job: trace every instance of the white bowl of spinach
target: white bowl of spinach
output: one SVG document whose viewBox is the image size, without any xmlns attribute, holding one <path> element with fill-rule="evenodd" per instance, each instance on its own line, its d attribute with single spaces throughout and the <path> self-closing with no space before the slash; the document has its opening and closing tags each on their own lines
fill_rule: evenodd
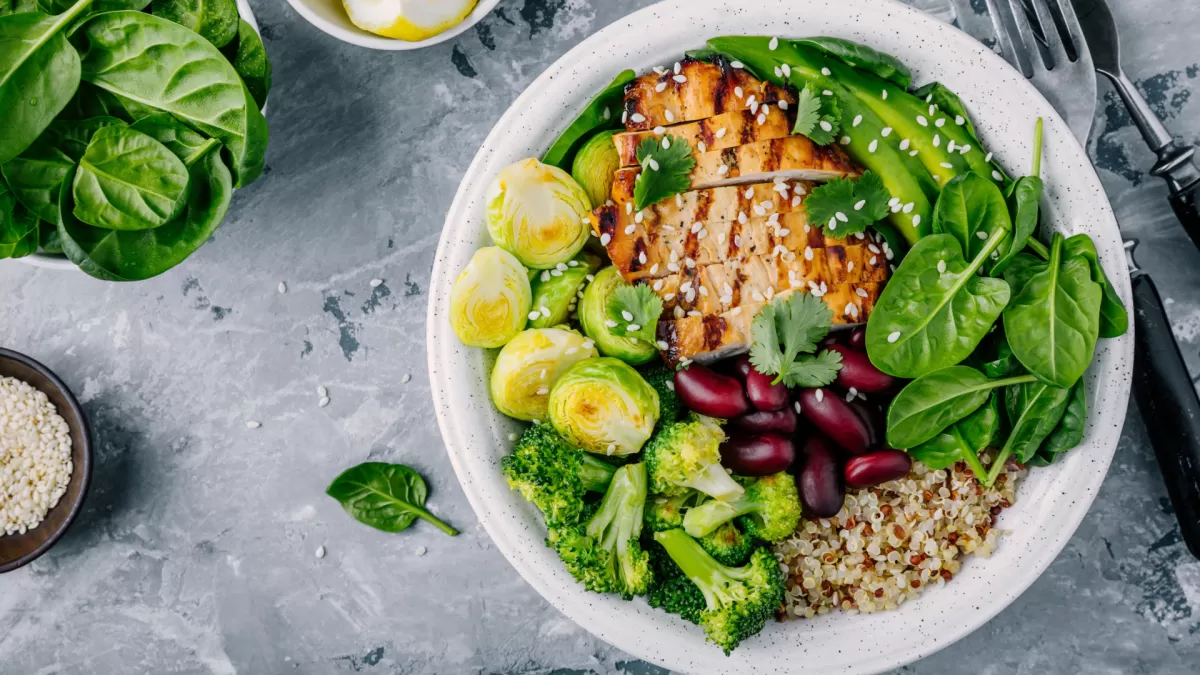
<svg viewBox="0 0 1200 675">
<path fill-rule="evenodd" d="M 0 9 L 0 52 L 14 56 L 0 60 L 0 97 L 11 132 L 0 141 L 0 258 L 15 258 L 43 268 L 78 269 L 103 280 L 134 281 L 154 277 L 179 264 L 207 241 L 225 217 L 234 189 L 252 183 L 262 172 L 268 133 L 263 112 L 271 82 L 271 68 L 251 8 L 242 0 L 197 3 L 186 0 L 18 0 Z"/>
</svg>

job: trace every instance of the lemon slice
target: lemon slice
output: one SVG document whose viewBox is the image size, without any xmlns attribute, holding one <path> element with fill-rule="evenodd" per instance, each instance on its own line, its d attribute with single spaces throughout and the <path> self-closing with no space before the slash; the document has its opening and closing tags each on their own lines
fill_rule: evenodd
<svg viewBox="0 0 1200 675">
<path fill-rule="evenodd" d="M 378 35 L 408 41 L 418 41 L 428 39 L 462 22 L 476 6 L 478 0 L 342 0 L 351 21 L 358 27 Z"/>
</svg>

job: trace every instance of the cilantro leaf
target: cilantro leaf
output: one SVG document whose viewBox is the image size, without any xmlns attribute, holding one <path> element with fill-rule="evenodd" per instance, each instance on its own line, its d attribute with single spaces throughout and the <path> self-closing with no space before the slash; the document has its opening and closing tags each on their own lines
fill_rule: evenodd
<svg viewBox="0 0 1200 675">
<path fill-rule="evenodd" d="M 868 227 L 886 216 L 889 212 L 888 202 L 891 197 L 879 175 L 867 170 L 858 180 L 839 178 L 813 189 L 804 201 L 810 223 L 824 228 L 824 233 L 832 237 L 842 238 L 862 232 Z"/>
<path fill-rule="evenodd" d="M 835 96 L 823 97 L 814 83 L 806 83 L 800 90 L 796 106 L 796 122 L 792 133 L 803 135 L 819 145 L 827 145 L 833 141 L 840 128 L 840 111 Z"/>
<path fill-rule="evenodd" d="M 798 360 L 791 363 L 783 377 L 783 382 L 790 388 L 799 387 L 810 388 L 826 386 L 834 382 L 841 367 L 842 357 L 840 353 L 830 350 L 823 350 L 817 354 L 811 354 L 801 355 Z"/>
<path fill-rule="evenodd" d="M 656 340 L 656 331 L 658 320 L 663 310 L 663 301 L 650 287 L 644 284 L 633 285 L 623 285 L 617 288 L 609 299 L 605 309 L 608 321 L 617 325 L 611 329 L 615 335 L 633 338 L 654 344 Z"/>
<path fill-rule="evenodd" d="M 832 324 L 832 312 L 820 298 L 809 294 L 794 292 L 782 297 L 776 298 L 762 308 L 753 320 L 751 328 L 752 343 L 749 357 L 752 365 L 759 373 L 776 376 L 774 383 L 784 381 L 787 375 L 797 364 L 796 358 L 802 354 L 810 354 L 816 350 L 819 343 L 828 333 Z"/>
<path fill-rule="evenodd" d="M 659 138 L 645 138 L 637 149 L 636 156 L 642 170 L 636 180 L 634 189 L 635 207 L 638 211 L 687 190 L 691 187 L 690 175 L 696 164 L 689 145 L 684 139 L 674 136 L 666 135 Z"/>
</svg>

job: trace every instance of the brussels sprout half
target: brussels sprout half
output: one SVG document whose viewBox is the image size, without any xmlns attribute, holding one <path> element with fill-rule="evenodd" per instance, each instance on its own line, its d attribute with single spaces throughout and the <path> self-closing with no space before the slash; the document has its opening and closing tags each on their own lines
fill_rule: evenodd
<svg viewBox="0 0 1200 675">
<path fill-rule="evenodd" d="M 620 168 L 620 158 L 613 140 L 616 131 L 601 131 L 589 139 L 578 151 L 572 163 L 571 174 L 588 195 L 594 208 L 601 206 L 610 198 L 616 173 Z"/>
<path fill-rule="evenodd" d="M 501 347 L 519 333 L 526 325 L 532 302 L 532 295 L 527 271 L 513 255 L 498 247 L 485 247 L 476 252 L 453 286 L 450 301 L 450 322 L 456 334 L 465 345 L 488 348 Z"/>
<path fill-rule="evenodd" d="M 583 288 L 588 283 L 587 279 L 600 265 L 600 259 L 587 253 L 582 253 L 576 259 L 553 270 L 539 270 L 532 280 L 533 301 L 530 316 L 536 311 L 539 315 L 530 321 L 529 328 L 544 328 L 566 323 L 571 313 L 576 307 Z"/>
<path fill-rule="evenodd" d="M 578 362 L 599 356 L 591 340 L 574 331 L 560 328 L 543 328 L 523 331 L 507 343 L 499 354 L 490 378 L 490 392 L 494 405 L 503 413 L 514 418 L 527 421 L 546 419 L 549 395 L 552 387 L 563 372 Z"/>
<path fill-rule="evenodd" d="M 607 324 L 606 310 L 609 299 L 618 288 L 626 284 L 615 267 L 610 266 L 597 273 L 594 279 L 585 290 L 584 295 L 578 306 L 579 320 L 584 333 L 595 341 L 601 354 L 617 358 L 632 365 L 641 365 L 649 362 L 657 356 L 657 349 L 655 345 L 641 340 L 615 335 Z"/>
<path fill-rule="evenodd" d="M 619 359 L 603 357 L 576 363 L 560 376 L 549 393 L 549 417 L 556 430 L 570 443 L 591 453 L 622 456 L 638 452 L 651 435 L 659 414 L 659 398 L 657 392 L 631 367 Z"/>
<path fill-rule="evenodd" d="M 522 264 L 535 269 L 551 269 L 572 259 L 583 247 L 591 232 L 588 218 L 590 207 L 588 196 L 569 174 L 559 168 L 543 164 L 535 159 L 526 159 L 510 165 L 501 171 L 488 189 L 487 220 L 489 231 L 496 245 L 512 253 Z"/>
</svg>

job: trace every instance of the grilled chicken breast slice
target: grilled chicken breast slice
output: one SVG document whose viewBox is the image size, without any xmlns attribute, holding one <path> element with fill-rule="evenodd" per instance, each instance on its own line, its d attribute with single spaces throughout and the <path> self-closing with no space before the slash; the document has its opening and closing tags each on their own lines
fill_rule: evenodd
<svg viewBox="0 0 1200 675">
<path fill-rule="evenodd" d="M 770 139 L 783 138 L 791 135 L 792 121 L 789 114 L 777 106 L 764 106 L 758 111 L 744 110 L 728 112 L 706 119 L 670 127 L 660 131 L 686 141 L 695 156 L 712 151 L 717 151 Z M 638 147 L 647 139 L 660 139 L 663 135 L 652 131 L 635 131 L 615 134 L 614 141 L 622 166 L 638 166 L 637 153 Z"/>
<path fill-rule="evenodd" d="M 748 109 L 757 115 L 763 103 L 774 106 L 781 101 L 790 106 L 795 103 L 795 95 L 786 89 L 758 80 L 743 69 L 732 67 L 728 61 L 719 58 L 716 63 L 686 59 L 678 64 L 678 68 L 649 73 L 636 79 L 626 86 L 623 117 L 627 131 L 641 131 L 710 118 L 723 113 Z"/>
<path fill-rule="evenodd" d="M 771 182 L 777 179 L 827 182 L 835 178 L 856 176 L 860 173 L 838 145 L 820 146 L 803 136 L 794 135 L 783 138 L 772 139 L 696 155 L 696 165 L 691 174 L 691 188 L 695 190 L 726 186 Z M 632 187 L 641 171 L 640 167 L 626 167 L 617 171 L 613 190 L 632 193 Z"/>
</svg>

